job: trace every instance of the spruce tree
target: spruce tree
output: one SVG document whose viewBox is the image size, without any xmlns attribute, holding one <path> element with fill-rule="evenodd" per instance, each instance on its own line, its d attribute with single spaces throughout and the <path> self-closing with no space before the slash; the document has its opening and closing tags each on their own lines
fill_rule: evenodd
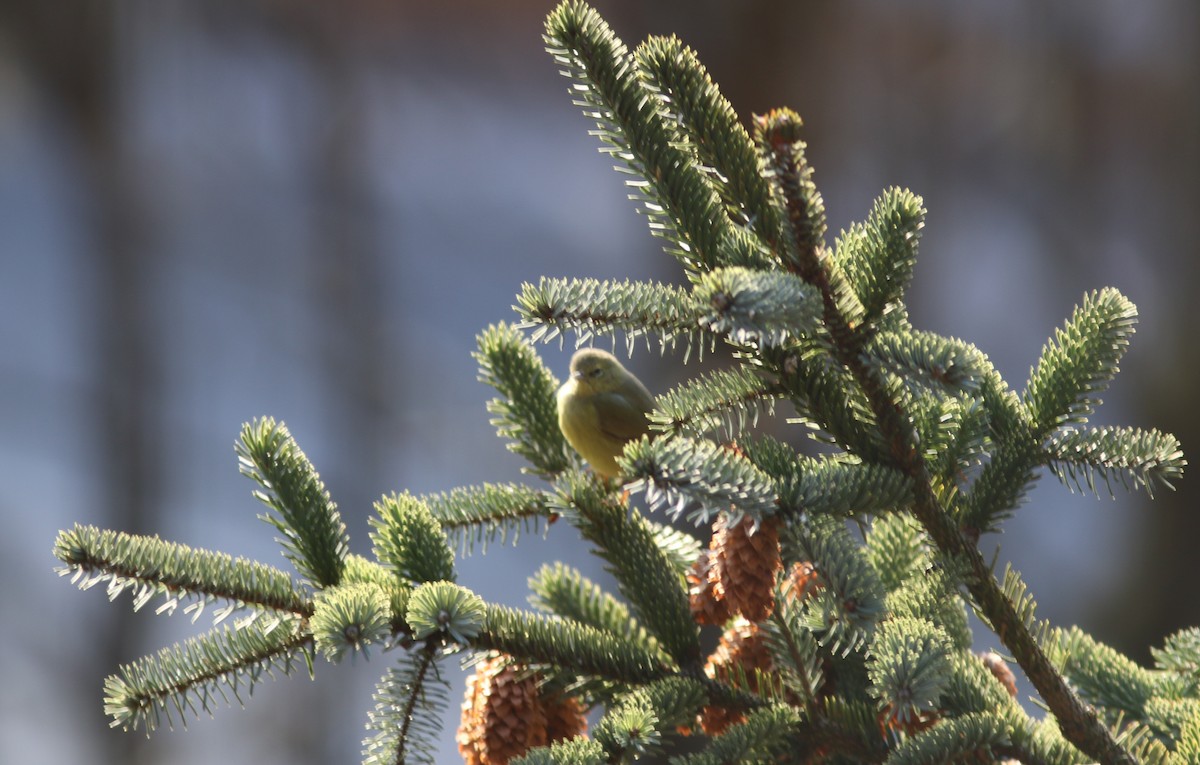
<svg viewBox="0 0 1200 765">
<path fill-rule="evenodd" d="M 1071 489 L 1168 488 L 1186 466 L 1176 438 L 1156 430 L 1087 425 L 1133 333 L 1137 310 L 1114 288 L 1091 292 L 1050 340 L 1021 392 L 1011 387 L 973 344 L 913 327 L 904 300 L 926 214 L 920 197 L 905 189 L 886 189 L 863 219 L 831 241 L 796 113 L 779 109 L 743 124 L 690 50 L 674 38 L 651 37 L 631 52 L 581 0 L 565 0 L 546 20 L 546 45 L 645 214 L 651 230 L 681 267 L 687 285 L 549 278 L 521 287 L 515 324 L 495 324 L 478 337 L 479 377 L 498 393 L 487 407 L 502 440 L 528 462 L 529 483 L 471 485 L 436 495 L 388 494 L 375 505 L 371 559 L 353 553 L 336 505 L 285 425 L 265 417 L 244 426 L 236 451 L 295 571 L 145 537 L 81 526 L 60 533 L 54 548 L 64 574 L 166 611 L 217 604 L 215 629 L 118 669 L 106 682 L 104 704 L 114 726 L 153 732 L 247 693 L 264 676 L 373 653 L 389 664 L 378 686 L 363 751 L 367 763 L 432 762 L 432 744 L 451 704 L 440 666 L 467 656 L 475 662 L 457 739 L 468 763 L 609 763 L 641 758 L 682 763 L 939 763 L 1013 760 L 1025 763 L 1198 763 L 1200 755 L 1200 629 L 1172 634 L 1145 668 L 1083 632 L 1038 621 L 1032 596 L 1011 566 L 998 573 L 979 550 L 980 535 L 1000 530 L 1039 473 L 1047 470 Z M 610 337 L 693 355 L 722 346 L 732 351 L 732 367 L 700 374 L 657 398 L 652 433 L 624 447 L 621 482 L 593 475 L 564 441 L 555 415 L 556 378 L 538 356 L 537 343 Z M 456 578 L 455 555 L 555 520 L 576 528 L 606 563 L 620 592 L 610 594 L 566 563 L 547 564 L 530 582 L 532 611 L 487 603 Z M 994 631 L 1048 710 L 1034 717 L 1017 702 L 1012 669 L 998 654 L 974 654 L 968 609 Z M 779 401 L 796 409 L 792 432 L 828 445 L 815 457 L 759 429 Z M 708 542 L 671 524 L 681 519 L 713 532 Z M 720 632 L 718 648 L 706 656 L 700 630 Z M 599 722 L 585 734 L 583 712 L 600 709 Z"/>
</svg>

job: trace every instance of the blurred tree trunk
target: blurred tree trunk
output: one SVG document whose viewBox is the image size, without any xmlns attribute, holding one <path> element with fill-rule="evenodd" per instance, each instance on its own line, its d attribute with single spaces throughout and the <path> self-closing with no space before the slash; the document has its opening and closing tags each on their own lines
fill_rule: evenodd
<svg viewBox="0 0 1200 765">
<path fill-rule="evenodd" d="M 95 379 L 103 381 L 95 394 L 94 419 L 84 425 L 93 441 L 92 463 L 100 486 L 96 502 L 112 528 L 146 534 L 161 526 L 156 517 L 162 475 L 160 381 L 147 249 L 146 211 L 137 191 L 128 142 L 126 114 L 121 101 L 120 63 L 123 55 L 120 6 L 109 3 L 86 3 L 67 9 L 37 0 L 18 0 L 3 4 L 3 25 L 12 31 L 23 61 L 64 122 L 70 150 L 78 153 L 84 217 L 92 262 L 83 269 L 96 275 L 92 293 L 95 312 L 89 327 Z M 67 671 L 91 671 L 95 666 L 110 669 L 138 657 L 145 629 L 135 629 L 128 609 L 105 609 L 106 624 L 89 624 L 89 643 L 93 652 Z M 94 729 L 104 732 L 87 745 L 96 752 L 95 762 L 136 763 L 147 760 L 145 737 L 106 732 L 100 723 Z"/>
</svg>

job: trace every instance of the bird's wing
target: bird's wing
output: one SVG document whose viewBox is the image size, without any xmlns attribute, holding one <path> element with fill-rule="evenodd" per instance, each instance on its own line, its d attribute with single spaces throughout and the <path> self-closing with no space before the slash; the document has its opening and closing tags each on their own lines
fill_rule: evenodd
<svg viewBox="0 0 1200 765">
<path fill-rule="evenodd" d="M 646 409 L 641 406 L 641 402 L 634 402 L 621 393 L 605 393 L 594 396 L 594 403 L 598 416 L 599 429 L 608 437 L 621 442 L 625 442 L 635 439 L 648 432 L 649 424 L 646 414 Z"/>
</svg>

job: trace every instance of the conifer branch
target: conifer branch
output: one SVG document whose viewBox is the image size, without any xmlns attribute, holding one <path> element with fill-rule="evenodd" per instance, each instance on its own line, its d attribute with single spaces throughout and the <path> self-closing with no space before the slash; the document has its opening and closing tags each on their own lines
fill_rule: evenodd
<svg viewBox="0 0 1200 765">
<path fill-rule="evenodd" d="M 991 440 L 990 457 L 959 507 L 951 508 L 957 514 L 959 526 L 970 540 L 977 540 L 983 533 L 998 530 L 1000 524 L 1021 504 L 1037 477 L 1034 470 L 1044 455 L 1025 410 L 1014 392 L 1002 389 L 1003 384 L 996 375 L 981 391 L 987 413 Z"/>
<path fill-rule="evenodd" d="M 737 522 L 744 512 L 757 521 L 775 513 L 777 503 L 772 480 L 744 457 L 732 450 L 707 440 L 677 437 L 672 439 L 638 440 L 627 445 L 621 463 L 626 476 L 632 479 L 630 491 L 644 491 L 651 510 L 662 509 L 674 518 L 682 514 L 697 524 L 708 523 L 719 513 L 732 507 Z"/>
<path fill-rule="evenodd" d="M 106 710 L 115 726 L 156 728 L 252 688 L 264 674 L 312 665 L 317 652 L 333 663 L 383 645 L 407 652 L 378 685 L 362 754 L 370 765 L 431 760 L 446 688 L 436 661 L 458 650 L 494 652 L 487 662 L 514 681 L 506 721 L 494 727 L 474 700 L 458 741 L 505 737 L 505 762 L 587 765 L 664 756 L 676 763 L 841 761 L 884 765 L 1018 759 L 1028 765 L 1163 764 L 1200 759 L 1200 628 L 1172 635 L 1147 669 L 1076 629 L 1055 631 L 1036 619 L 1035 601 L 1011 566 L 999 582 L 978 549 L 978 538 L 1012 513 L 1043 466 L 1077 489 L 1115 478 L 1130 488 L 1171 486 L 1186 465 L 1176 438 L 1154 430 L 1084 427 L 1127 347 L 1137 312 L 1115 289 L 1092 292 L 1046 346 L 1022 397 L 1015 393 L 974 345 L 912 328 L 903 303 L 926 214 L 919 196 L 891 188 L 829 248 L 824 207 L 794 112 L 778 109 L 754 120 L 752 139 L 691 51 L 673 38 L 651 38 L 632 54 L 583 0 L 566 0 L 547 18 L 546 42 L 607 150 L 623 165 L 653 231 L 683 264 L 690 288 L 643 282 L 549 279 L 523 286 L 517 309 L 533 339 L 501 323 L 478 337 L 479 377 L 498 391 L 488 406 L 498 433 L 552 488 L 483 484 L 420 498 L 401 491 L 381 499 L 370 528 L 375 561 L 349 553 L 345 526 L 318 475 L 283 425 L 267 418 L 245 425 L 237 448 L 242 472 L 254 479 L 288 557 L 316 593 L 276 568 L 158 540 L 79 526 L 59 534 L 54 552 L 82 589 L 105 582 L 111 598 L 132 590 L 136 609 L 161 596 L 161 611 L 225 600 L 217 620 L 241 608 L 250 612 L 236 630 L 218 629 L 120 668 L 106 683 Z M 533 347 L 569 332 L 582 344 L 602 335 L 702 350 L 724 340 L 739 366 L 686 383 L 656 400 L 655 434 L 627 443 L 619 464 L 631 482 L 624 487 L 584 470 L 557 425 L 556 380 Z M 530 581 L 532 603 L 553 617 L 492 605 L 456 582 L 450 538 L 461 548 L 510 537 L 560 517 L 580 530 L 615 576 L 623 602 L 564 565 L 546 566 Z M 998 656 L 974 656 L 965 597 L 1015 658 L 1053 714 L 1035 724 L 1017 702 L 1012 673 Z M 838 453 L 808 458 L 783 441 L 744 432 L 780 398 L 788 398 L 812 436 L 836 446 Z M 702 522 L 722 518 L 707 552 L 696 537 L 637 514 L 620 489 L 645 491 L 649 507 Z M 528 748 L 581 730 L 585 706 L 606 707 L 593 736 Z M 727 623 L 719 648 L 704 662 L 698 623 Z M 679 732 L 700 725 L 687 754 L 679 755 Z M 727 445 L 710 438 L 724 422 Z"/>
<path fill-rule="evenodd" d="M 425 503 L 408 493 L 386 496 L 375 504 L 377 516 L 369 519 L 372 529 L 371 534 L 375 555 L 380 562 L 392 568 L 402 581 L 417 583 L 455 580 L 453 555 L 441 526 Z"/>
<path fill-rule="evenodd" d="M 815 344 L 793 351 L 777 352 L 764 348 L 763 356 L 768 368 L 777 375 L 778 381 L 795 407 L 800 420 L 820 430 L 809 432 L 815 439 L 836 445 L 867 462 L 886 462 L 888 450 L 874 423 L 874 416 L 867 400 L 847 369 L 829 354 L 827 343 Z"/>
<path fill-rule="evenodd" d="M 806 146 L 799 136 L 803 122 L 797 113 L 787 109 L 779 109 L 755 118 L 755 138 L 765 170 L 766 177 L 772 184 L 776 203 L 782 205 L 786 236 L 780 244 L 779 256 L 787 270 L 797 271 L 809 281 L 806 271 L 820 256 L 818 250 L 822 247 L 826 229 L 825 213 L 823 200 L 812 179 L 813 169 L 805 157 Z"/>
<path fill-rule="evenodd" d="M 1113 711 L 1110 719 L 1116 722 L 1118 713 L 1125 713 L 1127 720 L 1142 722 L 1146 721 L 1146 705 L 1155 694 L 1158 683 L 1154 673 L 1141 667 L 1118 651 L 1097 641 L 1076 627 L 1066 630 L 1056 629 L 1046 640 L 1048 654 L 1087 702 Z"/>
<path fill-rule="evenodd" d="M 1193 687 L 1200 688 L 1200 627 L 1193 627 L 1178 631 L 1167 638 L 1162 648 L 1152 648 L 1151 653 L 1158 669 L 1178 675 L 1182 681 Z"/>
<path fill-rule="evenodd" d="M 772 252 L 778 248 L 782 232 L 779 208 L 772 203 L 771 190 L 761 171 L 761 159 L 749 135 L 729 103 L 709 76 L 693 50 L 672 36 L 648 38 L 635 52 L 636 59 L 648 85 L 663 97 L 664 109 L 671 116 L 694 150 L 701 167 L 710 168 L 710 175 L 733 222 L 748 226 Z"/>
<path fill-rule="evenodd" d="M 599 742 L 583 738 L 576 738 L 556 742 L 548 747 L 536 747 L 524 756 L 511 761 L 511 765 L 609 765 L 610 761 L 606 752 Z"/>
<path fill-rule="evenodd" d="M 698 321 L 704 307 L 688 291 L 679 287 L 648 282 L 620 281 L 603 281 L 592 279 L 555 279 L 543 277 L 537 285 L 523 284 L 515 307 L 524 325 L 535 327 L 532 336 L 533 341 L 549 342 L 569 332 L 576 335 L 576 344 L 583 344 L 597 336 L 614 336 L 618 332 L 624 332 L 630 348 L 638 337 L 658 336 L 660 348 L 673 347 L 681 337 L 688 352 L 694 345 L 702 350 L 706 343 Z M 712 346 L 713 338 L 708 338 L 707 344 Z"/>
<path fill-rule="evenodd" d="M 467 589 L 447 581 L 424 583 L 412 592 L 407 604 L 406 618 L 413 640 L 428 640 L 437 639 L 460 646 L 471 646 L 486 626 L 488 605 L 479 596 Z"/>
<path fill-rule="evenodd" d="M 920 395 L 932 390 L 943 394 L 976 393 L 994 371 L 987 357 L 971 344 L 932 333 L 908 330 L 903 332 L 891 331 L 879 332 L 872 335 L 863 352 L 867 361 L 894 375 L 905 385 L 910 387 L 913 395 Z"/>
<path fill-rule="evenodd" d="M 451 544 L 464 554 L 472 552 L 476 543 L 481 543 L 485 552 L 488 545 L 495 541 L 516 543 L 521 533 L 536 532 L 543 521 L 552 518 L 553 514 L 546 493 L 520 484 L 484 484 L 480 486 L 454 488 L 448 492 L 421 497 L 448 536 Z"/>
<path fill-rule="evenodd" d="M 818 633 L 820 643 L 844 654 L 855 651 L 867 641 L 879 620 L 885 616 L 883 586 L 861 547 L 856 544 L 840 519 L 829 516 L 815 516 L 806 523 L 793 523 L 781 540 L 784 561 L 810 561 L 824 585 L 815 597 L 806 601 L 809 628 Z"/>
<path fill-rule="evenodd" d="M 1045 346 L 1041 357 L 1026 386 L 1025 397 L 1036 433 L 1043 435 L 1066 423 L 1084 423 L 1099 402 L 1098 398 L 1118 371 L 1118 364 L 1128 346 L 1136 324 L 1137 312 L 1133 304 L 1115 289 L 1107 288 L 1086 295 L 1067 323 Z"/>
<path fill-rule="evenodd" d="M 868 559 L 877 572 L 886 591 L 893 592 L 906 580 L 923 572 L 929 561 L 928 540 L 923 530 L 910 515 L 904 513 L 883 514 L 875 518 L 865 538 L 866 552 Z"/>
<path fill-rule="evenodd" d="M 316 648 L 330 663 L 338 663 L 348 653 L 355 658 L 360 652 L 368 659 L 371 645 L 384 643 L 392 634 L 393 615 L 388 591 L 372 583 L 354 583 L 328 588 L 317 594 L 315 601 L 316 605 L 310 626 Z"/>
<path fill-rule="evenodd" d="M 1109 495 L 1113 495 L 1112 478 L 1116 478 L 1127 489 L 1144 488 L 1152 498 L 1156 484 L 1174 489 L 1173 482 L 1179 479 L 1186 464 L 1178 439 L 1172 435 L 1155 430 L 1118 427 L 1098 428 L 1067 428 L 1054 433 L 1046 441 L 1045 461 L 1052 473 L 1070 488 L 1082 491 L 1084 485 L 1093 493 L 1098 494 L 1097 477 L 1102 480 Z"/>
<path fill-rule="evenodd" d="M 819 248 L 805 257 L 804 237 L 797 238 L 802 259 L 796 263 L 797 272 L 821 290 L 825 307 L 824 318 L 832 339 L 834 356 L 852 374 L 866 398 L 890 453 L 893 463 L 910 478 L 914 492 L 912 510 L 939 549 L 950 559 L 964 563 L 969 574 L 967 585 L 977 605 L 1061 723 L 1065 736 L 1085 753 L 1107 763 L 1133 764 L 1130 754 L 1121 747 L 1093 713 L 1081 703 L 1055 669 L 1003 593 L 975 545 L 959 531 L 937 497 L 911 425 L 879 371 L 864 362 L 859 352 L 867 336 L 857 330 L 840 306 L 844 303 L 842 278 L 819 253 Z M 1108 328 L 1110 346 L 1126 327 L 1127 314 L 1117 299 L 1104 299 L 1098 310 L 1085 312 L 1088 317 L 1100 313 L 1100 320 L 1085 319 L 1080 322 L 1098 329 Z M 1052 365 L 1044 376 L 1035 373 L 1039 389 L 1061 389 L 1062 385 L 1045 385 L 1039 381 L 1055 377 Z M 791 169 L 795 175 L 781 184 L 785 192 L 790 188 L 802 188 L 798 183 L 800 168 Z M 1113 355 L 1097 348 L 1089 360 L 1101 359 L 1100 368 Z M 1096 386 L 1086 374 L 1079 390 L 1095 390 Z M 1066 343 L 1071 349 L 1087 344 L 1072 341 Z M 1048 403 L 1042 410 L 1050 413 L 1056 408 Z M 802 209 L 792 202 L 788 209 Z"/>
<path fill-rule="evenodd" d="M 439 655 L 435 642 L 428 641 L 420 648 L 405 655 L 400 666 L 388 670 L 377 686 L 374 696 L 375 707 L 368 715 L 367 729 L 375 732 L 363 741 L 364 765 L 400 765 L 406 763 L 435 763 L 436 737 L 441 731 L 444 713 L 449 707 L 449 683 L 441 676 L 437 663 Z"/>
<path fill-rule="evenodd" d="M 609 761 L 634 761 L 660 753 L 664 734 L 670 735 L 670 728 L 660 723 L 654 711 L 645 700 L 629 694 L 602 718 L 593 735 L 609 756 Z"/>
<path fill-rule="evenodd" d="M 780 495 L 780 511 L 795 513 L 803 511 L 813 514 L 842 514 L 847 507 L 857 516 L 877 515 L 905 507 L 911 499 L 911 489 L 905 477 L 893 469 L 882 465 L 849 461 L 837 456 L 796 461 L 796 471 L 784 477 Z"/>
<path fill-rule="evenodd" d="M 618 638 L 607 632 L 571 621 L 522 612 L 506 607 L 488 604 L 486 608 L 482 630 L 472 642 L 473 647 L 484 650 L 497 650 L 523 663 L 532 665 L 545 664 L 614 681 L 638 685 L 661 679 L 678 671 L 674 665 L 664 661 L 661 653 Z"/>
<path fill-rule="evenodd" d="M 840 236 L 836 244 L 835 259 L 861 304 L 865 321 L 878 322 L 894 312 L 903 312 L 902 297 L 911 279 L 926 212 L 921 198 L 907 189 L 889 188 L 876 200 L 865 223 L 855 224 Z"/>
<path fill-rule="evenodd" d="M 941 765 L 945 763 L 965 763 L 990 760 L 999 752 L 1012 753 L 1011 746 L 1012 733 L 1011 726 L 1005 721 L 992 714 L 978 713 L 944 720 L 902 742 L 888 758 L 888 765 Z"/>
<path fill-rule="evenodd" d="M 695 562 L 701 553 L 702 545 L 701 541 L 685 531 L 673 528 L 672 526 L 647 519 L 646 522 L 655 543 L 675 572 L 682 577 Z"/>
<path fill-rule="evenodd" d="M 991 445 L 988 412 L 981 399 L 973 396 L 962 395 L 938 398 L 928 397 L 914 401 L 909 408 L 915 433 L 919 439 L 930 476 L 940 490 L 960 487 L 966 483 L 966 474 L 983 462 Z"/>
<path fill-rule="evenodd" d="M 711 433 L 723 427 L 723 434 L 731 441 L 748 426 L 753 426 L 764 409 L 771 413 L 775 400 L 782 395 L 782 389 L 741 363 L 731 368 L 713 372 L 706 376 L 693 379 L 657 398 L 655 410 L 650 416 L 652 428 L 668 433 L 696 437 Z"/>
<path fill-rule="evenodd" d="M 965 651 L 971 648 L 973 641 L 965 603 L 958 592 L 961 575 L 949 573 L 949 564 L 938 565 L 932 564 L 932 555 L 926 558 L 928 565 L 916 575 L 908 577 L 895 589 L 888 593 L 885 601 L 888 612 L 894 617 L 908 617 L 930 621 L 946 634 L 953 648 Z"/>
<path fill-rule="evenodd" d="M 393 640 L 399 639 L 404 640 L 411 631 L 405 618 L 413 588 L 409 582 L 400 580 L 395 571 L 361 556 L 353 554 L 347 556 L 342 585 L 368 584 L 383 592 L 388 602 L 387 611 L 390 621 L 390 630 Z"/>
<path fill-rule="evenodd" d="M 560 487 L 560 513 L 579 529 L 584 538 L 597 545 L 596 552 L 609 563 L 608 569 L 616 578 L 621 592 L 630 603 L 639 620 L 657 639 L 661 648 L 683 667 L 698 666 L 701 657 L 698 628 L 691 616 L 684 580 L 658 542 L 660 537 L 643 516 L 616 502 L 613 494 L 584 475 L 567 475 Z"/>
<path fill-rule="evenodd" d="M 881 623 L 872 641 L 871 653 L 867 666 L 872 691 L 888 719 L 903 727 L 910 726 L 920 721 L 923 714 L 936 712 L 943 691 L 950 681 L 952 666 L 949 655 L 950 641 L 944 630 L 925 619 L 894 615 Z"/>
<path fill-rule="evenodd" d="M 682 765 L 719 765 L 732 762 L 770 762 L 784 749 L 802 719 L 798 710 L 786 705 L 774 705 L 751 712 L 744 723 L 733 726 L 726 732 L 713 738 L 703 752 L 678 757 L 675 761 Z"/>
<path fill-rule="evenodd" d="M 195 599 L 184 611 L 193 611 L 193 621 L 199 618 L 206 604 L 218 600 L 227 601 L 229 605 L 216 611 L 216 623 L 243 608 L 290 613 L 302 618 L 312 615 L 313 605 L 310 595 L 298 587 L 286 572 L 258 562 L 144 536 L 133 535 L 76 524 L 70 531 L 61 531 L 55 541 L 54 554 L 64 565 L 58 573 L 69 576 L 84 590 L 106 581 L 110 601 L 126 591 L 134 591 L 134 609 L 138 610 L 156 596 L 165 598 L 158 611 L 173 612 L 184 600 Z"/>
<path fill-rule="evenodd" d="M 711 331 L 726 336 L 734 345 L 779 346 L 789 339 L 815 335 L 820 329 L 821 307 L 819 296 L 812 288 L 793 275 L 783 272 L 766 272 L 737 267 L 716 269 L 701 276 L 694 290 L 697 301 L 707 307 L 700 317 L 699 323 Z"/>
<path fill-rule="evenodd" d="M 958 717 L 974 713 L 1000 713 L 1024 717 L 1027 724 L 1031 724 L 1017 701 L 978 656 L 965 650 L 949 653 L 952 670 L 949 680 L 941 695 L 941 708 L 947 716 Z"/>
<path fill-rule="evenodd" d="M 559 5 L 547 18 L 545 38 L 547 49 L 575 84 L 570 92 L 587 117 L 596 121 L 596 134 L 611 155 L 620 160 L 636 179 L 627 182 L 635 191 L 635 199 L 643 203 L 653 233 L 670 241 L 668 251 L 692 271 L 704 271 L 723 265 L 767 266 L 768 261 L 749 234 L 731 221 L 711 180 L 677 132 L 669 128 L 662 99 L 634 74 L 637 62 L 596 11 L 580 0 L 570 0 Z"/>
<path fill-rule="evenodd" d="M 777 588 L 775 599 L 776 607 L 767 621 L 761 623 L 760 627 L 769 642 L 773 659 L 785 687 L 801 699 L 809 718 L 817 717 L 819 700 L 818 693 L 825 680 L 818 644 L 806 624 L 803 604 Z"/>
<path fill-rule="evenodd" d="M 636 689 L 627 696 L 628 703 L 643 705 L 652 711 L 660 726 L 669 729 L 686 724 L 692 720 L 695 714 L 708 698 L 704 686 L 698 682 L 682 677 L 673 677 L 651 683 Z"/>
<path fill-rule="evenodd" d="M 270 509 L 260 517 L 281 532 L 285 554 L 301 574 L 319 588 L 339 584 L 349 545 L 345 525 L 318 475 L 285 426 L 268 417 L 246 424 L 236 445 L 241 473 L 262 486 L 254 495 Z"/>
<path fill-rule="evenodd" d="M 528 340 L 512 326 L 502 323 L 490 326 L 477 337 L 478 349 L 474 356 L 479 365 L 479 380 L 495 388 L 501 395 L 488 403 L 488 410 L 493 416 L 492 422 L 501 437 L 509 440 L 508 448 L 529 461 L 535 474 L 549 480 L 575 463 L 574 452 L 569 449 L 558 425 L 555 395 L 560 383 L 546 367 Z"/>
<path fill-rule="evenodd" d="M 754 465 L 773 480 L 777 496 L 778 512 L 788 517 L 797 517 L 805 513 L 813 515 L 852 515 L 859 517 L 882 514 L 906 507 L 911 500 L 911 493 L 907 477 L 897 470 L 882 464 L 860 462 L 843 454 L 813 458 L 797 454 L 794 448 L 766 436 L 740 441 L 736 448 Z"/>
<path fill-rule="evenodd" d="M 552 567 L 546 564 L 529 581 L 531 593 L 530 600 L 532 605 L 555 615 L 629 639 L 653 650 L 658 643 L 633 617 L 626 606 L 575 569 L 557 563 Z"/>
<path fill-rule="evenodd" d="M 275 670 L 289 676 L 300 656 L 311 675 L 313 659 L 313 640 L 302 620 L 280 619 L 268 629 L 257 624 L 241 629 L 221 628 L 120 667 L 118 673 L 105 680 L 105 712 L 113 718 L 111 725 L 129 729 L 143 727 L 150 733 L 164 722 L 173 727 L 177 715 L 180 723 L 186 726 L 187 717 L 201 710 L 210 713 L 217 695 L 228 704 L 231 696 L 240 703 L 243 688 L 249 691 L 266 675 L 272 676 Z"/>
</svg>

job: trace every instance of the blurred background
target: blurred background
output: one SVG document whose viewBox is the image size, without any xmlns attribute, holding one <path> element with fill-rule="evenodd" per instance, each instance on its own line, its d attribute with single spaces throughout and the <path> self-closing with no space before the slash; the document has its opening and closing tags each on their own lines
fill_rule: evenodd
<svg viewBox="0 0 1200 765">
<path fill-rule="evenodd" d="M 471 352 L 483 326 L 508 319 L 520 283 L 542 276 L 679 279 L 675 264 L 649 236 L 542 47 L 542 21 L 552 3 L 229 0 L 56 3 L 0 1 L 0 463 L 2 597 L 0 760 L 138 763 L 357 761 L 372 688 L 392 657 L 317 667 L 318 684 L 296 676 L 262 684 L 245 712 L 228 709 L 152 738 L 108 729 L 101 683 L 120 664 L 207 628 L 210 620 L 139 613 L 56 578 L 50 550 L 56 531 L 78 521 L 284 564 L 231 449 L 242 422 L 264 414 L 286 421 L 340 505 L 357 552 L 369 552 L 366 517 L 382 492 L 428 493 L 486 481 L 521 480 L 519 462 L 493 434 Z M 1197 438 L 1196 269 L 1200 221 L 1200 6 L 1190 0 L 980 3 L 830 3 L 597 0 L 596 5 L 630 46 L 650 34 L 676 33 L 696 50 L 743 118 L 785 104 L 801 112 L 833 233 L 864 215 L 883 186 L 911 186 L 930 208 L 911 297 L 915 323 L 977 343 L 1019 388 L 1046 340 L 1088 290 L 1113 284 L 1139 305 L 1141 329 L 1095 422 L 1166 428 L 1194 450 Z M 1030 583 L 1045 618 L 1082 627 L 1144 662 L 1168 632 L 1200 622 L 1193 549 L 1200 533 L 1195 476 L 1150 504 L 1144 495 L 1077 496 L 1046 476 L 997 543 Z M 489 599 L 524 606 L 527 578 L 545 561 L 566 558 L 596 571 L 571 529 L 559 523 L 548 533 L 460 561 L 460 581 Z M 630 366 L 659 393 L 705 365 L 639 350 Z M 447 717 L 440 761 L 455 762 L 456 708 Z M 544 356 L 561 379 L 569 352 L 550 346 Z"/>
</svg>

